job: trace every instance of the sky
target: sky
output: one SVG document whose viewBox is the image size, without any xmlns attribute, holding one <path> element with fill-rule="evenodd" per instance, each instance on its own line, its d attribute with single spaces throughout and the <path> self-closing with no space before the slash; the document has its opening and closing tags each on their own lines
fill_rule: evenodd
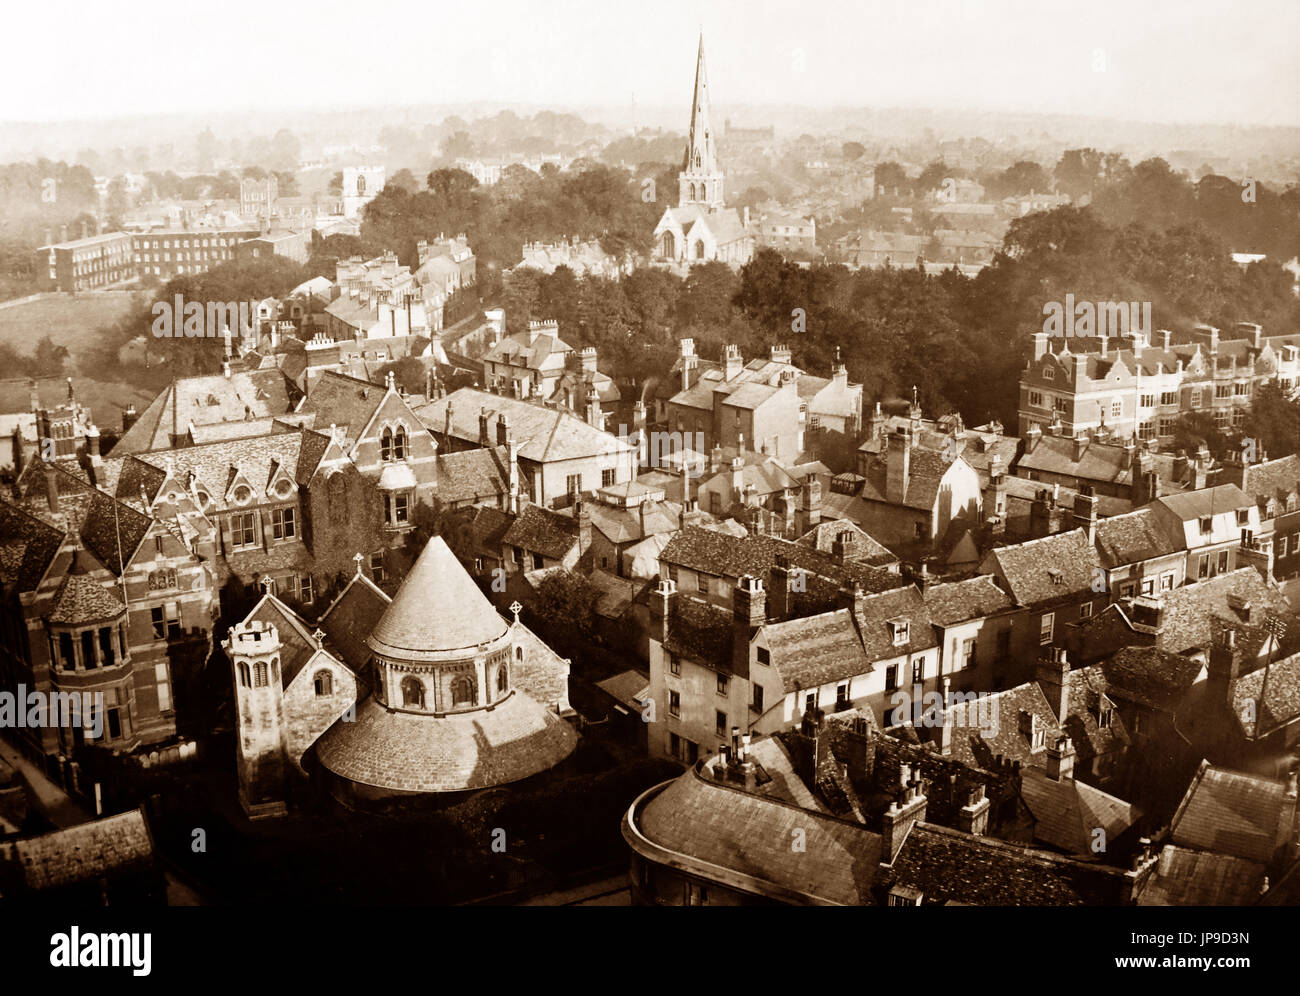
<svg viewBox="0 0 1300 996">
<path fill-rule="evenodd" d="M 703 29 L 714 105 L 909 107 L 1081 114 L 1153 122 L 1300 125 L 1300 0 L 701 0 L 490 0 L 486 2 L 359 0 L 288 3 L 283 0 L 131 0 L 131 4 L 48 0 L 6 9 L 6 56 L 0 64 L 0 120 L 45 121 L 195 111 L 356 107 L 477 102 L 561 108 L 688 105 L 698 31 Z"/>
</svg>

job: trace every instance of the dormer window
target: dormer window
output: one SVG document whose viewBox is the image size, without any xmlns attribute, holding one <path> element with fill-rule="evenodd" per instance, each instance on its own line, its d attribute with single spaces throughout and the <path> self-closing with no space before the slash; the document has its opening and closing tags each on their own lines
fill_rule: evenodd
<svg viewBox="0 0 1300 996">
<path fill-rule="evenodd" d="M 1238 509 L 1236 513 L 1237 526 L 1245 526 L 1249 524 L 1249 509 Z M 1288 498 L 1288 511 L 1292 510 L 1294 502 L 1294 498 Z"/>
<path fill-rule="evenodd" d="M 1212 531 L 1212 516 L 1206 515 L 1199 518 L 1199 530 L 1202 535 L 1209 535 Z"/>
<path fill-rule="evenodd" d="M 252 490 L 248 486 L 240 484 L 234 491 L 232 496 L 235 503 L 241 505 L 246 504 L 252 499 Z"/>
<path fill-rule="evenodd" d="M 1043 368 L 1043 378 L 1046 380 L 1054 380 L 1054 370 L 1050 366 Z"/>
<path fill-rule="evenodd" d="M 287 479 L 282 478 L 275 485 L 274 493 L 281 498 L 287 498 L 292 490 L 292 486 Z"/>
<path fill-rule="evenodd" d="M 1113 710 L 1109 704 L 1100 704 L 1098 712 L 1097 724 L 1100 729 L 1107 729 L 1111 728 L 1112 722 L 1112 714 Z"/>
<path fill-rule="evenodd" d="M 910 640 L 910 620 L 902 619 L 897 620 L 891 620 L 888 624 L 891 630 L 893 644 L 896 646 L 906 645 Z"/>
<path fill-rule="evenodd" d="M 1052 585 L 1060 585 L 1064 583 L 1064 578 L 1063 573 L 1058 569 L 1049 567 L 1048 572 Z"/>
</svg>

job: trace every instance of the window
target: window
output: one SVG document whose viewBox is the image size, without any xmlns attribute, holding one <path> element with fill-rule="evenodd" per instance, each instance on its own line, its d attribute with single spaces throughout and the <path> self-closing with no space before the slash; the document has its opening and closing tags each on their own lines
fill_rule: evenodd
<svg viewBox="0 0 1300 996">
<path fill-rule="evenodd" d="M 1217 567 L 1218 573 L 1226 573 L 1229 569 L 1230 552 L 1226 549 L 1219 552 L 1218 556 Z"/>
<path fill-rule="evenodd" d="M 1236 512 L 1236 521 L 1238 526 L 1245 526 L 1249 525 L 1249 509 L 1238 509 Z"/>
<path fill-rule="evenodd" d="M 232 546 L 237 548 L 254 545 L 256 541 L 256 515 L 252 512 L 234 513 L 231 517 L 231 538 Z"/>
<path fill-rule="evenodd" d="M 723 695 L 727 694 L 729 687 L 729 676 L 724 673 L 719 672 L 716 677 L 716 687 L 717 693 Z"/>
<path fill-rule="evenodd" d="M 268 666 L 266 662 L 263 661 L 254 663 L 254 687 L 264 687 L 268 685 Z"/>
<path fill-rule="evenodd" d="M 247 662 L 241 661 L 238 664 L 239 679 L 242 686 L 247 687 L 251 686 L 251 673 Z"/>
<path fill-rule="evenodd" d="M 1160 588 L 1161 592 L 1173 590 L 1174 584 L 1175 576 L 1173 571 L 1164 573 L 1160 578 Z"/>
<path fill-rule="evenodd" d="M 497 673 L 497 683 L 496 685 L 498 693 L 505 693 L 508 689 L 508 670 L 504 663 L 498 666 Z"/>
<path fill-rule="evenodd" d="M 296 537 L 295 510 L 290 507 L 273 509 L 271 514 L 272 522 L 272 533 L 273 539 L 280 540 Z"/>
<path fill-rule="evenodd" d="M 1040 645 L 1046 645 L 1050 644 L 1053 638 L 1054 626 L 1054 613 L 1049 612 L 1042 615 L 1040 622 Z"/>
<path fill-rule="evenodd" d="M 425 705 L 425 692 L 423 684 L 419 679 L 409 676 L 402 680 L 400 687 L 403 706 L 424 709 Z M 453 702 L 456 702 L 456 691 L 458 686 L 469 679 L 462 677 L 453 682 Z"/>
<path fill-rule="evenodd" d="M 1043 378 L 1046 380 L 1054 380 L 1054 368 L 1047 366 L 1043 368 Z"/>
<path fill-rule="evenodd" d="M 923 681 L 924 677 L 925 658 L 922 657 L 912 662 L 912 684 L 919 684 Z"/>
<path fill-rule="evenodd" d="M 1139 439 L 1148 440 L 1155 438 L 1156 434 L 1155 422 L 1149 420 L 1140 423 L 1138 431 Z"/>
<path fill-rule="evenodd" d="M 566 488 L 567 494 L 571 497 L 577 496 L 581 491 L 581 474 L 566 475 Z"/>
<path fill-rule="evenodd" d="M 297 599 L 303 603 L 311 603 L 314 599 L 314 591 L 312 577 L 308 574 L 296 576 Z"/>
<path fill-rule="evenodd" d="M 392 437 L 392 460 L 405 460 L 407 449 L 407 435 L 404 427 L 398 426 Z"/>
<path fill-rule="evenodd" d="M 1231 397 L 1232 389 L 1232 385 L 1225 383 L 1215 385 L 1215 399 L 1225 399 Z"/>
<path fill-rule="evenodd" d="M 152 606 L 151 611 L 151 619 L 153 631 L 153 636 L 155 640 L 175 637 L 180 635 L 179 605 L 173 601 L 161 606 Z"/>
<path fill-rule="evenodd" d="M 1123 412 L 1122 400 L 1116 399 L 1111 403 L 1111 416 L 1115 418 L 1121 417 Z"/>
<path fill-rule="evenodd" d="M 1177 404 L 1177 391 L 1163 391 L 1160 396 L 1160 405 L 1173 405 Z"/>
<path fill-rule="evenodd" d="M 817 693 L 815 690 L 805 695 L 805 712 L 811 712 L 816 708 L 817 700 Z"/>
<path fill-rule="evenodd" d="M 1208 577 L 1209 573 L 1209 554 L 1204 554 L 1199 557 L 1198 564 L 1198 579 L 1204 579 Z"/>
<path fill-rule="evenodd" d="M 727 731 L 727 714 L 722 711 L 716 711 L 715 720 L 715 730 L 718 735 L 726 735 Z"/>
<path fill-rule="evenodd" d="M 1140 396 L 1140 406 L 1144 408 L 1150 408 L 1155 406 L 1155 394 L 1144 394 Z"/>
<path fill-rule="evenodd" d="M 974 666 L 976 642 L 974 638 L 966 638 L 962 642 L 958 668 L 968 668 Z"/>
<path fill-rule="evenodd" d="M 386 427 L 381 431 L 380 442 L 380 451 L 381 461 L 388 462 L 393 459 L 393 435 L 392 430 Z"/>
<path fill-rule="evenodd" d="M 1212 531 L 1212 516 L 1200 516 L 1199 523 L 1199 530 L 1202 535 L 1209 535 Z"/>
<path fill-rule="evenodd" d="M 1093 606 L 1091 602 L 1083 602 L 1079 608 L 1079 618 L 1084 619 L 1092 616 Z"/>
<path fill-rule="evenodd" d="M 680 693 L 671 689 L 669 692 L 669 714 L 675 717 L 680 717 L 681 713 Z"/>
<path fill-rule="evenodd" d="M 753 689 L 753 700 L 751 708 L 757 713 L 761 714 L 763 711 L 763 689 L 761 685 L 754 684 Z"/>
<path fill-rule="evenodd" d="M 671 675 L 680 676 L 681 672 L 681 664 L 680 659 L 675 655 L 669 655 L 669 668 Z"/>
<path fill-rule="evenodd" d="M 1069 409 L 1069 400 L 1065 397 L 1055 397 L 1053 404 L 1053 409 L 1058 412 L 1067 412 Z"/>
<path fill-rule="evenodd" d="M 606 469 L 602 470 L 602 487 L 610 487 L 616 483 L 616 471 L 610 467 Z"/>
<path fill-rule="evenodd" d="M 316 673 L 313 680 L 314 694 L 318 697 L 323 697 L 332 695 L 333 691 L 333 676 L 331 672 L 327 670 L 321 670 Z"/>
<path fill-rule="evenodd" d="M 891 690 L 896 689 L 898 684 L 898 664 L 890 664 L 886 669 L 886 689 Z"/>
<path fill-rule="evenodd" d="M 709 592 L 709 576 L 701 573 L 702 574 L 697 574 L 697 589 L 699 593 L 708 594 Z"/>
<path fill-rule="evenodd" d="M 837 712 L 846 710 L 849 706 L 849 684 L 846 682 L 837 685 L 836 692 L 836 710 Z"/>
<path fill-rule="evenodd" d="M 1043 408 L 1043 397 L 1040 391 L 1030 391 L 1029 396 L 1029 405 L 1033 407 Z"/>
<path fill-rule="evenodd" d="M 404 491 L 385 493 L 383 497 L 385 522 L 391 526 L 399 526 L 409 523 L 410 492 Z"/>
<path fill-rule="evenodd" d="M 765 666 L 770 666 L 770 651 L 767 647 L 759 646 L 756 652 L 757 662 Z"/>
<path fill-rule="evenodd" d="M 1244 382 L 1235 382 L 1233 385 L 1233 392 L 1234 396 L 1244 397 L 1249 395 L 1249 383 L 1242 381 Z"/>
<path fill-rule="evenodd" d="M 374 582 L 379 583 L 383 582 L 385 578 L 384 559 L 383 551 L 371 554 L 369 559 L 372 578 Z"/>
<path fill-rule="evenodd" d="M 899 646 L 907 644 L 910 638 L 910 623 L 906 620 L 895 620 L 890 623 L 894 645 Z"/>
<path fill-rule="evenodd" d="M 1176 419 L 1172 417 L 1161 417 L 1159 420 L 1159 436 L 1170 436 L 1175 433 Z"/>
<path fill-rule="evenodd" d="M 75 668 L 75 652 L 72 638 L 69 633 L 64 632 L 59 634 L 59 652 L 64 670 L 71 670 Z M 156 622 L 155 625 L 155 638 L 161 638 L 158 632 Z"/>
</svg>

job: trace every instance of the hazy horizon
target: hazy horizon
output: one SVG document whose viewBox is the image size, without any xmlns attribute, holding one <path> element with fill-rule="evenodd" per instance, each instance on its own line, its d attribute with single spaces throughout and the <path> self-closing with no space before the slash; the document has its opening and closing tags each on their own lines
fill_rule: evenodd
<svg viewBox="0 0 1300 996">
<path fill-rule="evenodd" d="M 1300 61 L 1295 58 L 1300 6 L 1290 0 L 1256 0 L 1240 6 L 1218 0 L 1037 4 L 1020 0 L 897 0 L 863 4 L 835 1 L 789 4 L 668 1 L 649 9 L 580 0 L 560 8 L 503 0 L 486 13 L 479 8 L 435 9 L 389 0 L 366 7 L 311 10 L 238 0 L 208 11 L 140 0 L 129 20 L 111 10 L 69 1 L 11 12 L 14 36 L 51 37 L 49 23 L 59 23 L 57 62 L 35 45 L 15 49 L 2 72 L 10 77 L 0 96 L 0 120 L 16 124 L 68 123 L 142 117 L 195 116 L 251 112 L 284 114 L 477 105 L 619 114 L 651 124 L 688 106 L 698 30 L 703 28 L 710 85 L 718 117 L 730 108 L 851 110 L 871 108 L 944 112 L 1080 116 L 1136 123 L 1300 127 Z M 91 67 L 91 81 L 74 71 L 77 66 Z"/>
</svg>

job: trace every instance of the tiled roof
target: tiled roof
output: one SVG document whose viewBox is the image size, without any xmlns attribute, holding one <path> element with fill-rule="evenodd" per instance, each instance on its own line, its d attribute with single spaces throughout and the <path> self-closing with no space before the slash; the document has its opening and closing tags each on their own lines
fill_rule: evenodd
<svg viewBox="0 0 1300 996">
<path fill-rule="evenodd" d="M 958 702 L 943 710 L 945 721 L 953 726 L 951 758 L 975 768 L 996 770 L 998 757 L 1027 766 L 1046 762 L 1046 748 L 1061 732 L 1056 716 L 1037 682 L 1029 682 L 1005 690 L 984 694 L 974 701 Z M 1031 718 L 1044 733 L 1043 747 L 1036 750 L 1027 729 Z"/>
<path fill-rule="evenodd" d="M 478 501 L 508 493 L 508 455 L 505 447 L 476 449 L 439 454 L 437 458 L 437 497 L 444 502 Z"/>
<path fill-rule="evenodd" d="M 302 668 L 318 649 L 312 635 L 315 628 L 276 597 L 268 594 L 264 596 L 244 620 L 275 625 L 281 646 L 281 675 L 282 685 L 286 689 Z"/>
<path fill-rule="evenodd" d="M 821 522 L 796 541 L 799 545 L 806 546 L 826 554 L 831 554 L 837 537 L 843 537 L 847 559 L 859 561 L 873 566 L 884 567 L 898 564 L 898 558 L 850 519 L 829 519 Z"/>
<path fill-rule="evenodd" d="M 1239 646 L 1249 643 L 1256 646 L 1264 633 L 1261 623 L 1270 615 L 1288 618 L 1292 615 L 1290 605 L 1277 589 L 1268 585 L 1255 569 L 1246 567 L 1202 581 L 1176 588 L 1162 595 L 1163 617 L 1162 649 L 1181 651 L 1211 646 L 1215 622 L 1226 622 L 1237 628 Z M 1251 606 L 1249 623 L 1244 617 L 1244 611 L 1232 604 L 1238 598 Z M 1248 639 L 1255 630 L 1255 640 Z"/>
<path fill-rule="evenodd" d="M 1255 498 L 1257 502 L 1265 502 L 1271 498 L 1275 498 L 1281 493 L 1291 493 L 1300 489 L 1300 453 L 1287 456 L 1250 465 L 1244 468 L 1243 492 Z"/>
<path fill-rule="evenodd" d="M 732 652 L 733 644 L 732 614 L 712 604 L 679 592 L 671 600 L 669 612 L 669 632 L 663 646 L 666 651 L 730 673 L 734 668 Z"/>
<path fill-rule="evenodd" d="M 863 647 L 868 659 L 873 662 L 898 656 L 915 654 L 938 646 L 928 607 L 919 590 L 909 585 L 895 590 L 869 596 L 862 600 L 862 612 L 856 619 Z M 908 640 L 901 644 L 895 643 L 893 630 L 889 623 L 894 620 L 906 620 L 908 624 Z"/>
<path fill-rule="evenodd" d="M 930 585 L 923 593 L 924 601 L 929 609 L 932 621 L 937 625 L 950 626 L 963 622 L 982 618 L 1011 609 L 1013 605 L 1008 595 L 999 588 L 990 576 L 982 575 L 967 580 Z"/>
<path fill-rule="evenodd" d="M 1124 873 L 1116 868 L 1061 857 L 1042 851 L 1026 849 L 983 836 L 974 836 L 927 823 L 913 826 L 893 864 L 896 883 L 920 889 L 925 904 L 958 903 L 987 906 L 1042 906 L 1119 905 L 1125 883 Z"/>
<path fill-rule="evenodd" d="M 474 583 L 441 537 L 433 536 L 417 559 L 366 642 L 376 653 L 399 660 L 420 660 L 439 652 L 469 648 L 496 640 L 505 635 L 508 626 Z"/>
<path fill-rule="evenodd" d="M 54 597 L 52 609 L 47 621 L 58 624 L 80 624 L 110 621 L 122 615 L 127 608 L 112 588 L 86 574 L 69 573 L 64 578 Z"/>
<path fill-rule="evenodd" d="M 904 500 L 899 503 L 892 502 L 887 496 L 887 458 L 883 455 L 869 459 L 866 468 L 866 479 L 860 496 L 864 499 L 892 504 L 899 504 L 910 508 L 928 510 L 933 507 L 943 476 L 954 461 L 946 460 L 943 453 L 913 446 L 908 459 L 908 477 Z"/>
<path fill-rule="evenodd" d="M 1203 662 L 1152 646 L 1125 647 L 1101 665 L 1110 694 L 1144 704 L 1152 708 L 1175 712 L 1205 669 Z"/>
<path fill-rule="evenodd" d="M 1294 654 L 1239 677 L 1233 688 L 1233 709 L 1247 738 L 1254 739 L 1262 738 L 1300 718 L 1300 654 Z"/>
<path fill-rule="evenodd" d="M 510 681 L 513 687 L 525 693 L 534 701 L 553 708 L 561 715 L 570 712 L 569 695 L 569 663 L 557 654 L 523 623 L 516 621 L 510 625 L 516 648 L 523 648 L 523 658 L 513 657 L 510 666 Z"/>
<path fill-rule="evenodd" d="M 61 530 L 31 515 L 17 506 L 5 501 L 0 501 L 0 578 L 7 584 L 11 584 L 20 592 L 34 591 L 58 553 L 64 534 Z"/>
<path fill-rule="evenodd" d="M 573 752 L 578 736 L 570 725 L 520 690 L 512 692 L 493 707 L 439 716 L 387 709 L 369 696 L 357 709 L 354 721 L 338 720 L 316 743 L 317 758 L 325 768 L 348 781 L 392 790 L 417 793 L 459 792 L 495 786 L 519 780 L 553 767 Z"/>
<path fill-rule="evenodd" d="M 832 557 L 802 545 L 768 536 L 758 535 L 735 536 L 717 530 L 688 525 L 672 539 L 661 555 L 661 561 L 713 575 L 736 578 L 746 575 L 765 578 L 779 555 L 785 555 L 791 567 L 809 571 L 845 585 L 855 584 L 869 593 L 896 589 L 903 584 L 898 575 L 862 563 L 848 562 L 840 564 Z"/>
<path fill-rule="evenodd" d="M 1053 779 L 1037 768 L 1024 768 L 1021 774 L 1021 795 L 1035 819 L 1034 838 L 1069 853 L 1091 856 L 1096 839 L 1095 829 L 1104 829 L 1106 842 L 1112 842 L 1136 823 L 1142 814 L 1139 809 L 1126 801 L 1072 778 Z"/>
<path fill-rule="evenodd" d="M 1018 544 L 995 549 L 989 553 L 980 569 L 985 573 L 1000 573 L 1017 605 L 1032 606 L 1050 603 L 1090 589 L 1101 567 L 1096 550 L 1081 528 Z"/>
<path fill-rule="evenodd" d="M 844 609 L 803 618 L 767 624 L 763 630 L 771 655 L 771 663 L 782 677 L 785 687 L 793 689 L 809 688 L 870 672 L 871 662 L 865 653 L 850 611 Z"/>
<path fill-rule="evenodd" d="M 483 361 L 533 369 L 540 369 L 549 358 L 557 354 L 561 355 L 573 352 L 573 347 L 554 334 L 540 334 L 530 343 L 528 332 L 519 332 L 504 337 L 483 356 Z"/>
<path fill-rule="evenodd" d="M 1119 711 L 1113 708 L 1104 671 L 1100 666 L 1093 666 L 1073 669 L 1067 677 L 1068 709 L 1063 728 L 1072 740 L 1082 761 L 1089 763 L 1096 757 L 1122 750 L 1130 744 L 1130 737 Z M 1101 721 L 1104 711 L 1110 712 L 1108 725 L 1103 726 Z"/>
<path fill-rule="evenodd" d="M 1163 506 L 1184 522 L 1205 516 L 1253 506 L 1255 502 L 1235 485 L 1225 484 L 1206 489 L 1161 497 L 1154 502 Z"/>
<path fill-rule="evenodd" d="M 1286 784 L 1280 781 L 1215 767 L 1203 761 L 1171 822 L 1170 831 L 1172 842 L 1183 847 L 1217 852 L 1255 861 L 1270 863 L 1295 811 L 1295 800 L 1286 798 Z"/>
<path fill-rule="evenodd" d="M 1166 530 L 1161 527 L 1153 509 L 1144 508 L 1126 514 L 1098 519 L 1096 527 L 1096 541 L 1102 565 L 1109 568 L 1132 564 L 1179 552 L 1183 546 L 1171 538 Z"/>
<path fill-rule="evenodd" d="M 154 843 L 142 810 L 138 809 L 0 846 L 0 856 L 4 856 L 4 849 L 11 849 L 8 857 L 20 868 L 26 886 L 33 890 L 52 889 L 150 867 L 154 858 Z"/>
<path fill-rule="evenodd" d="M 540 506 L 530 504 L 524 507 L 505 532 L 502 541 L 505 545 L 517 547 L 555 559 L 562 559 L 579 541 L 579 524 L 574 518 Z"/>
</svg>

